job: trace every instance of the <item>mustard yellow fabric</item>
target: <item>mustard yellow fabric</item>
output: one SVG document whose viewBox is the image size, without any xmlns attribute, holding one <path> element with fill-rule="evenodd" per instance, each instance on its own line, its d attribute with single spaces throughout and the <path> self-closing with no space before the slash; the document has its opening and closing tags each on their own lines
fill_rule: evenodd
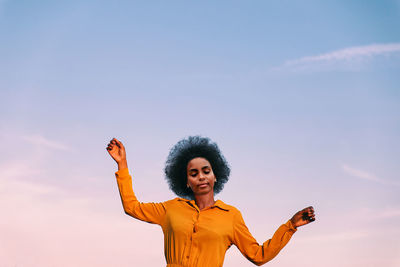
<svg viewBox="0 0 400 267">
<path fill-rule="evenodd" d="M 240 211 L 234 207 L 217 200 L 213 206 L 200 211 L 193 200 L 178 198 L 159 203 L 142 203 L 137 200 L 132 188 L 132 179 L 127 168 L 116 172 L 119 190 L 125 212 L 129 215 L 140 220 L 160 225 L 164 234 L 164 250 L 167 267 L 191 267 L 196 266 L 215 267 L 223 265 L 226 250 L 234 243 L 246 258 L 257 265 L 261 265 L 274 258 L 287 243 L 296 230 L 292 225 L 290 221 L 280 226 L 271 239 L 259 245 L 249 231 L 244 222 Z"/>
</svg>

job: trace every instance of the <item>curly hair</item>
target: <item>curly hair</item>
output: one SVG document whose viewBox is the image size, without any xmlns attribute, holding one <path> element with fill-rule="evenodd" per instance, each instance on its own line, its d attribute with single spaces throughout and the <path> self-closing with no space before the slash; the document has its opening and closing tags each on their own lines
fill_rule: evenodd
<svg viewBox="0 0 400 267">
<path fill-rule="evenodd" d="M 189 136 L 189 137 L 181 140 L 171 149 L 166 161 L 165 170 L 165 177 L 169 185 L 169 188 L 178 196 L 185 198 L 193 199 L 194 197 L 192 190 L 187 187 L 187 165 L 193 158 L 200 157 L 207 159 L 210 163 L 217 181 L 214 186 L 214 194 L 219 193 L 223 188 L 225 183 L 229 180 L 230 168 L 226 160 L 219 149 L 216 143 L 212 142 L 209 138 L 198 136 Z"/>
</svg>

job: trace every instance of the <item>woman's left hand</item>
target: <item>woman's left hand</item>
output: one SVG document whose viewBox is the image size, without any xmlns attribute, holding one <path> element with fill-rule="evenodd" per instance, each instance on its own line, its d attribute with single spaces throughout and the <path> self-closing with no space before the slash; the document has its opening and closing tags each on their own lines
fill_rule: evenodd
<svg viewBox="0 0 400 267">
<path fill-rule="evenodd" d="M 294 227 L 297 228 L 297 227 L 305 225 L 311 222 L 315 221 L 315 217 L 314 210 L 312 206 L 310 206 L 298 212 L 291 218 L 291 222 Z"/>
</svg>

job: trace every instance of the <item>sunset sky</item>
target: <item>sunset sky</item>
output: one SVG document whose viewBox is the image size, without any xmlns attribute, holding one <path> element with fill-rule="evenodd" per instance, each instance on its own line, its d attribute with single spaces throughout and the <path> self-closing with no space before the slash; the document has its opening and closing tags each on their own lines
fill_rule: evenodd
<svg viewBox="0 0 400 267">
<path fill-rule="evenodd" d="M 170 148 L 179 140 L 190 135 L 208 136 L 217 143 L 231 166 L 232 174 L 223 191 L 215 197 L 240 209 L 249 229 L 259 243 L 264 242 L 297 211 L 310 205 L 314 206 L 317 218 L 314 223 L 300 228 L 279 255 L 265 266 L 328 267 L 400 267 L 400 0 L 254 1 L 43 1 L 0 0 L 0 136 L 2 147 L 0 158 L 0 267 L 92 267 L 165 266 L 162 228 L 127 217 L 123 211 L 114 175 L 117 167 L 104 148 L 112 137 L 119 138 L 125 145 L 134 189 L 140 201 L 164 201 L 175 197 L 164 180 L 163 167 Z M 227 251 L 224 267 L 254 266 L 233 246 Z"/>
</svg>

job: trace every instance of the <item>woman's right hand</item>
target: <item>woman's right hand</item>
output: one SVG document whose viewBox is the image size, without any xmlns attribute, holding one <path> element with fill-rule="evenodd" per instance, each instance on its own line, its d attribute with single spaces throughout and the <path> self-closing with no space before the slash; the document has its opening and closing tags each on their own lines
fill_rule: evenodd
<svg viewBox="0 0 400 267">
<path fill-rule="evenodd" d="M 113 138 L 109 143 L 106 149 L 112 158 L 117 162 L 119 170 L 120 169 L 128 168 L 127 167 L 126 154 L 125 149 L 123 145 L 120 141 L 115 138 Z"/>
</svg>

